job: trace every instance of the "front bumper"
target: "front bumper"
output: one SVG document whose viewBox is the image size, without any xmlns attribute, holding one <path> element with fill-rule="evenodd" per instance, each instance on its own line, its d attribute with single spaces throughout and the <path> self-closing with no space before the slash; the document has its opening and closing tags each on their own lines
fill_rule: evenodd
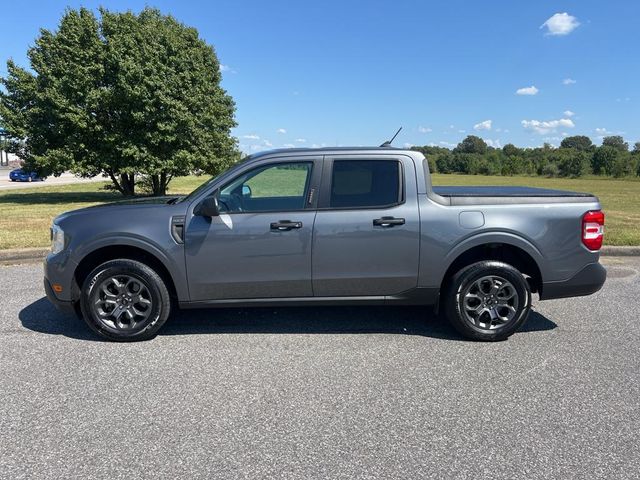
<svg viewBox="0 0 640 480">
<path fill-rule="evenodd" d="M 75 313 L 75 301 L 69 301 L 61 300 L 56 296 L 48 279 L 46 277 L 44 280 L 44 287 L 47 299 L 60 311 L 64 313 Z"/>
<path fill-rule="evenodd" d="M 60 311 L 74 311 L 76 302 L 80 299 L 79 289 L 75 280 L 74 275 L 76 264 L 70 260 L 67 251 L 56 254 L 49 253 L 44 261 L 44 289 L 47 297 Z M 54 284 L 62 286 L 62 292 L 54 292 L 52 285 Z"/>
<path fill-rule="evenodd" d="M 605 282 L 606 278 L 606 269 L 599 263 L 592 263 L 587 265 L 572 277 L 565 281 L 543 283 L 540 295 L 541 300 L 590 295 L 600 290 Z"/>
</svg>

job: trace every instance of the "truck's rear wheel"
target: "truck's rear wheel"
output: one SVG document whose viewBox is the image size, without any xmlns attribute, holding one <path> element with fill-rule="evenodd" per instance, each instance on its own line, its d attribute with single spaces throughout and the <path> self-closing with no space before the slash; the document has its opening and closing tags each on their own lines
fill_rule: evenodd
<svg viewBox="0 0 640 480">
<path fill-rule="evenodd" d="M 443 298 L 446 315 L 454 328 L 465 337 L 475 340 L 494 341 L 506 339 L 525 323 L 531 309 L 531 292 L 527 281 L 519 271 L 510 265 L 496 261 L 482 261 L 463 268 L 455 274 L 449 283 Z"/>
<path fill-rule="evenodd" d="M 106 262 L 94 269 L 84 281 L 82 289 L 81 308 L 84 320 L 93 331 L 108 339 L 118 341 L 137 341 L 152 338 L 167 320 L 170 312 L 170 295 L 161 277 L 151 268 L 140 262 L 127 259 L 119 259 Z"/>
</svg>

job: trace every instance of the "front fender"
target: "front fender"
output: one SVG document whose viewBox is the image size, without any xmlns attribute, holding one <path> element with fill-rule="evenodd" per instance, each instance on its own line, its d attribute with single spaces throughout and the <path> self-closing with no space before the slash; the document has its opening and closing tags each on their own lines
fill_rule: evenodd
<svg viewBox="0 0 640 480">
<path fill-rule="evenodd" d="M 178 245 L 173 242 L 163 247 L 161 245 L 149 238 L 130 233 L 123 233 L 115 236 L 111 235 L 99 236 L 94 238 L 90 241 L 83 243 L 70 253 L 71 260 L 76 264 L 80 264 L 82 260 L 92 253 L 102 248 L 122 246 L 125 247 L 133 247 L 144 251 L 148 254 L 154 257 L 163 264 L 169 273 L 173 281 L 177 295 L 180 300 L 184 300 L 189 299 L 188 285 L 184 263 L 184 253 L 182 245 Z"/>
</svg>

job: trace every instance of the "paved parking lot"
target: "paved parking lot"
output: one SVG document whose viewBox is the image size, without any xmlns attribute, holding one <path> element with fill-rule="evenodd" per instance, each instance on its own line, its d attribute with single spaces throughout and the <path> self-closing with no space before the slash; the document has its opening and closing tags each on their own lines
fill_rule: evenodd
<svg viewBox="0 0 640 480">
<path fill-rule="evenodd" d="M 100 181 L 105 181 L 105 178 L 99 176 L 92 178 L 80 178 L 71 173 L 66 172 L 57 177 L 53 176 L 48 177 L 45 181 L 25 182 L 12 182 L 8 176 L 11 169 L 2 168 L 0 171 L 0 190 L 32 188 L 41 187 L 60 185 L 79 183 L 95 182 Z"/>
<path fill-rule="evenodd" d="M 537 303 L 528 325 L 507 341 L 490 345 L 461 341 L 448 326 L 418 308 L 327 308 L 237 309 L 185 312 L 168 323 L 160 336 L 147 343 L 119 344 L 98 341 L 76 318 L 60 316 L 42 296 L 40 265 L 0 266 L 0 279 L 5 289 L 0 319 L 0 478 L 322 478 L 638 478 L 640 474 L 640 276 L 640 258 L 609 258 L 609 278 L 603 291 L 591 297 Z"/>
</svg>

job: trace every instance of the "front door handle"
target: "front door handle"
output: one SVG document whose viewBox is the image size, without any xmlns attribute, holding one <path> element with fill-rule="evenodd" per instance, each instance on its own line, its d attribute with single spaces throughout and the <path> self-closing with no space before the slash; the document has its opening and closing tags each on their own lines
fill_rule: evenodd
<svg viewBox="0 0 640 480">
<path fill-rule="evenodd" d="M 302 228 L 303 225 L 302 222 L 296 221 L 285 220 L 281 220 L 277 222 L 272 222 L 270 225 L 271 230 L 284 231 L 289 231 L 289 230 Z"/>
<path fill-rule="evenodd" d="M 385 217 L 380 218 L 373 220 L 373 225 L 387 228 L 392 227 L 397 225 L 401 225 L 405 224 L 405 218 Z"/>
</svg>

